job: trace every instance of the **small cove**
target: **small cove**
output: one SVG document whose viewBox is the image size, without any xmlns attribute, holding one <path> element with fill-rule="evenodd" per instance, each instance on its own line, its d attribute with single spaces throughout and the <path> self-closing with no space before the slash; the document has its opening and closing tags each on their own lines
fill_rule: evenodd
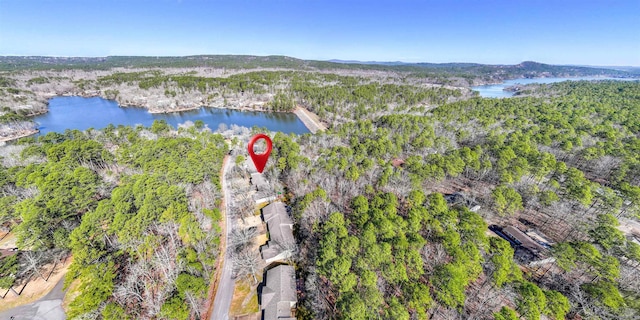
<svg viewBox="0 0 640 320">
<path fill-rule="evenodd" d="M 151 114 L 145 108 L 131 107 L 120 107 L 115 101 L 96 97 L 87 98 L 74 96 L 55 97 L 49 100 L 49 111 L 32 119 L 37 123 L 41 135 L 50 132 L 63 132 L 67 129 L 85 130 L 90 128 L 99 129 L 106 128 L 109 124 L 131 126 L 139 125 L 150 126 L 154 120 L 164 120 L 176 129 L 179 124 L 192 121 L 202 120 L 210 129 L 215 130 L 222 124 L 227 126 L 236 125 L 250 128 L 254 126 L 267 128 L 272 131 L 279 131 L 285 133 L 303 134 L 310 132 L 296 115 L 292 113 L 264 112 L 260 111 L 243 111 L 231 109 L 211 108 L 202 107 L 194 110 L 163 114 Z"/>
<path fill-rule="evenodd" d="M 479 92 L 481 97 L 490 98 L 505 98 L 514 96 L 515 92 L 505 91 L 505 88 L 516 85 L 524 85 L 536 83 L 546 84 L 567 81 L 583 81 L 605 80 L 628 81 L 638 80 L 639 79 L 616 78 L 580 77 L 578 78 L 524 78 L 507 80 L 502 83 L 498 84 L 475 86 L 471 87 L 472 90 Z"/>
</svg>

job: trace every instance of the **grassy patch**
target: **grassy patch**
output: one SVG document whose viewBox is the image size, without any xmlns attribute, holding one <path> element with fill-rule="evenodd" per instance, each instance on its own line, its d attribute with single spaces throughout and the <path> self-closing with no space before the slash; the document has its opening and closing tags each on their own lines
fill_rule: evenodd
<svg viewBox="0 0 640 320">
<path fill-rule="evenodd" d="M 246 314 L 255 313 L 259 311 L 258 298 L 256 289 L 251 292 L 251 294 L 250 298 L 247 302 L 242 310 L 242 314 Z"/>
<path fill-rule="evenodd" d="M 256 237 L 254 240 L 254 245 L 259 248 L 261 246 L 267 243 L 268 239 L 268 235 L 266 233 Z"/>
<path fill-rule="evenodd" d="M 257 204 L 254 214 L 255 215 L 257 216 L 261 214 L 261 209 L 267 206 L 270 203 L 262 203 L 258 205 Z"/>
<path fill-rule="evenodd" d="M 259 311 L 258 299 L 257 294 L 257 287 L 251 284 L 252 280 L 246 279 L 238 280 L 236 283 L 235 289 L 230 308 L 230 315 L 241 315 L 246 314 L 255 313 Z"/>
</svg>

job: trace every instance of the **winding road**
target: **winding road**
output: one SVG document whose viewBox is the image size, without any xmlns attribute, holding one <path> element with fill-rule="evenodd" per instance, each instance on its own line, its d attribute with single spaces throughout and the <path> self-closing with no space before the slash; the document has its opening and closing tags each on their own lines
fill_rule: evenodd
<svg viewBox="0 0 640 320">
<path fill-rule="evenodd" d="M 229 319 L 229 311 L 234 290 L 235 282 L 232 278 L 232 267 L 230 251 L 225 248 L 222 248 L 225 253 L 221 273 L 210 319 L 213 320 L 225 320 Z M 226 177 L 232 163 L 231 157 L 228 157 L 223 166 L 222 181 L 222 186 L 224 197 L 225 228 L 224 243 L 227 246 L 232 225 L 229 207 L 232 200 Z"/>
</svg>

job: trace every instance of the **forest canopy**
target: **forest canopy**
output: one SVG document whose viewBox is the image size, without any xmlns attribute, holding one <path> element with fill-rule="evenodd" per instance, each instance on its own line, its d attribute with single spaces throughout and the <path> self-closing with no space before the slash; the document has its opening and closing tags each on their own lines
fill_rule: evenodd
<svg viewBox="0 0 640 320">
<path fill-rule="evenodd" d="M 272 57 L 198 57 L 151 60 L 133 57 L 112 57 L 78 62 L 69 75 L 55 77 L 47 59 L 4 58 L 5 63 L 30 67 L 34 77 L 0 77 L 3 97 L 31 98 L 52 82 L 68 85 L 64 90 L 126 100 L 141 92 L 167 102 L 166 109 L 175 110 L 176 102 L 190 96 L 197 105 L 222 103 L 244 108 L 247 101 L 260 100 L 259 110 L 288 112 L 302 106 L 317 115 L 331 127 L 327 131 L 299 136 L 271 133 L 274 148 L 264 176 L 283 188 L 282 198 L 290 208 L 298 247 L 290 262 L 295 266 L 298 292 L 297 316 L 302 319 L 411 319 L 445 318 L 514 319 L 568 318 L 635 319 L 640 313 L 640 244 L 628 225 L 640 218 L 640 81 L 577 81 L 521 87 L 512 99 L 486 99 L 470 92 L 468 83 L 497 81 L 503 77 L 569 72 L 573 70 L 527 62 L 496 75 L 496 66 L 469 65 L 381 66 L 364 67 Z M 175 129 L 160 120 L 148 128 L 111 125 L 101 130 L 70 130 L 22 139 L 3 148 L 0 170 L 0 224 L 15 233 L 20 253 L 0 259 L 0 288 L 11 290 L 38 276 L 39 266 L 73 256 L 65 283 L 81 293 L 68 307 L 69 318 L 184 319 L 201 317 L 220 250 L 221 166 L 226 154 L 235 156 L 235 175 L 242 176 L 244 136 L 224 137 L 198 125 Z M 3 126 L 29 121 L 30 113 L 6 107 L 0 117 Z M 256 213 L 252 199 L 246 196 L 239 211 Z M 206 69 L 223 66 L 234 70 L 209 76 Z M 70 80 L 83 72 L 91 72 L 91 77 Z M 112 65 L 130 65 L 113 72 Z M 578 68 L 572 72 L 600 72 Z"/>
<path fill-rule="evenodd" d="M 506 99 L 473 98 L 446 104 L 422 115 L 395 114 L 343 124 L 319 136 L 298 138 L 295 148 L 276 135 L 277 157 L 284 163 L 296 163 L 276 170 L 294 196 L 297 235 L 302 246 L 299 266 L 305 276 L 305 297 L 301 309 L 312 318 L 373 318 L 396 319 L 469 317 L 511 319 L 517 316 L 538 320 L 543 314 L 556 320 L 575 315 L 613 319 L 637 317 L 640 275 L 634 237 L 619 230 L 620 219 L 639 219 L 640 190 L 639 141 L 640 82 L 599 82 L 569 82 L 535 87 L 531 96 Z M 524 230 L 537 229 L 553 240 L 553 246 L 533 254 L 487 230 L 487 221 Z M 466 201 L 453 202 L 452 194 L 461 192 Z M 403 159 L 403 165 L 392 165 L 394 159 Z M 307 150 L 303 153 L 289 153 L 289 149 Z"/>
<path fill-rule="evenodd" d="M 29 270 L 22 270 L 28 265 L 16 262 L 30 256 L 40 257 L 33 268 L 39 268 L 61 253 L 68 252 L 74 257 L 66 277 L 66 284 L 77 283 L 79 294 L 68 307 L 68 317 L 73 318 L 100 315 L 108 320 L 116 315 L 123 319 L 156 318 L 187 319 L 202 312 L 208 286 L 215 270 L 219 242 L 218 211 L 221 163 L 228 147 L 221 136 L 193 128 L 174 131 L 153 130 L 163 124 L 155 122 L 152 128 L 111 126 L 102 131 L 84 131 L 70 130 L 22 140 L 8 156 L 18 160 L 15 166 L 2 167 L 0 187 L 2 191 L 0 223 L 14 225 L 21 254 L 0 260 L 0 287 L 9 288 L 14 284 L 28 282 Z"/>
</svg>

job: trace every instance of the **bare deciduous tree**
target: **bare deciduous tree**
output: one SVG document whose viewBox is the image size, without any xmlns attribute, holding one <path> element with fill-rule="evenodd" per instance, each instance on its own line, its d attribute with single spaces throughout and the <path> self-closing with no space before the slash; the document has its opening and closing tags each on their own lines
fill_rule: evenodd
<svg viewBox="0 0 640 320">
<path fill-rule="evenodd" d="M 234 272 L 237 276 L 245 277 L 243 276 L 252 276 L 254 284 L 259 283 L 257 279 L 256 274 L 261 271 L 260 267 L 261 259 L 256 251 L 247 250 L 242 252 L 232 255 L 232 259 Z"/>
<path fill-rule="evenodd" d="M 240 252 L 246 250 L 248 245 L 250 244 L 253 239 L 257 234 L 256 228 L 235 228 L 229 235 L 229 242 L 235 252 Z"/>
<path fill-rule="evenodd" d="M 45 262 L 46 264 L 47 258 L 44 252 L 40 251 L 27 251 L 23 252 L 22 256 L 25 262 L 24 269 L 24 273 L 36 274 L 46 282 L 47 280 L 40 271 L 40 269 Z"/>
<path fill-rule="evenodd" d="M 201 304 L 199 300 L 195 297 L 191 291 L 186 291 L 185 294 L 185 298 L 190 307 L 190 308 L 195 315 L 196 317 L 194 318 L 199 319 L 201 318 L 201 311 L 200 313 Z"/>
</svg>

